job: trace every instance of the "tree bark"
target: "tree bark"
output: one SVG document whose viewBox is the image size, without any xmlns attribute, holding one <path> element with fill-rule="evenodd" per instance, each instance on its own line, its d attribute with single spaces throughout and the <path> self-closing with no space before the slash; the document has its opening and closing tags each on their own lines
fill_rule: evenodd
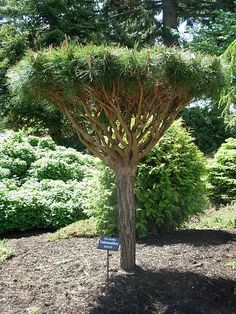
<svg viewBox="0 0 236 314">
<path fill-rule="evenodd" d="M 163 36 L 163 40 L 165 45 L 168 46 L 179 45 L 178 40 L 178 36 L 172 34 L 171 31 L 172 29 L 176 34 L 178 31 L 178 22 L 177 9 L 177 5 L 176 0 L 163 0 L 163 29 L 164 27 Z"/>
<path fill-rule="evenodd" d="M 118 215 L 119 227 L 119 232 L 121 244 L 121 258 L 120 265 L 121 263 L 121 268 L 127 271 L 133 271 L 135 267 L 135 246 L 136 242 L 135 235 L 135 195 L 134 191 L 135 185 L 135 170 L 129 167 L 121 167 L 116 173 L 118 197 L 119 217 Z"/>
</svg>

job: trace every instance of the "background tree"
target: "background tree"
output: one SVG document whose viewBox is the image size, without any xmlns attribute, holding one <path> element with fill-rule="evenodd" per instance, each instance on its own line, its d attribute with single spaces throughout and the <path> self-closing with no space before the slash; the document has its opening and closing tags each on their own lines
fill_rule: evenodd
<svg viewBox="0 0 236 314">
<path fill-rule="evenodd" d="M 36 128 L 36 132 L 43 129 L 43 133 L 47 131 L 58 144 L 65 144 L 68 140 L 73 142 L 74 134 L 68 136 L 69 132 L 62 114 L 57 110 L 45 104 L 45 102 L 33 102 L 21 104 L 17 98 L 11 99 L 8 94 L 6 83 L 6 74 L 7 70 L 21 59 L 28 49 L 37 50 L 43 47 L 60 45 L 65 39 L 65 35 L 69 38 L 77 40 L 81 43 L 93 42 L 98 44 L 101 25 L 99 21 L 99 16 L 97 12 L 97 0 L 82 1 L 74 0 L 48 0 L 44 1 L 30 0 L 6 0 L 1 2 L 0 13 L 2 21 L 0 28 L 0 40 L 1 44 L 0 51 L 0 111 L 2 116 L 1 123 L 4 127 L 12 128 L 16 130 L 22 127 Z"/>
<path fill-rule="evenodd" d="M 235 129 L 229 127 L 222 116 L 222 111 L 215 105 L 210 104 L 203 106 L 191 106 L 185 109 L 181 112 L 181 116 L 184 120 L 187 127 L 191 130 L 192 134 L 195 139 L 195 143 L 202 152 L 207 155 L 211 155 L 215 153 L 223 142 L 229 137 L 236 135 Z"/>
<path fill-rule="evenodd" d="M 148 44 L 158 41 L 163 42 L 166 46 L 179 45 L 179 35 L 178 28 L 180 24 L 185 21 L 190 25 L 200 23 L 203 25 L 208 25 L 217 18 L 219 10 L 223 12 L 234 12 L 236 9 L 236 1 L 228 0 L 207 1 L 167 0 L 126 0 L 117 2 L 109 0 L 101 0 L 102 8 L 102 15 L 104 20 L 105 30 L 105 39 L 109 42 L 114 42 L 129 46 L 138 43 L 142 46 Z"/>
<path fill-rule="evenodd" d="M 19 95 L 48 100 L 65 114 L 74 127 L 82 143 L 95 155 L 104 161 L 115 172 L 118 192 L 119 218 L 119 229 L 121 240 L 121 267 L 126 270 L 134 269 L 135 263 L 135 215 L 134 192 L 135 175 L 138 161 L 148 154 L 172 123 L 182 108 L 188 104 L 191 100 L 217 91 L 223 83 L 223 79 L 219 60 L 206 58 L 202 56 L 195 57 L 190 54 L 173 49 L 156 48 L 138 51 L 119 48 L 108 48 L 92 46 L 79 47 L 65 44 L 61 48 L 45 50 L 37 53 L 31 53 L 10 73 L 12 92 Z"/>
<path fill-rule="evenodd" d="M 224 113 L 227 120 L 228 118 L 229 124 L 229 125 L 233 127 L 235 130 L 236 122 L 236 38 L 230 45 L 222 56 L 222 58 L 228 66 L 227 72 L 228 82 L 228 83 L 223 91 L 222 96 L 220 100 L 220 104 L 224 109 Z"/>
<path fill-rule="evenodd" d="M 191 28 L 189 26 L 188 31 L 191 35 L 193 39 L 189 42 L 185 42 L 184 45 L 189 48 L 190 48 L 194 51 L 199 51 L 207 53 L 216 55 L 220 55 L 224 53 L 227 48 L 235 38 L 236 30 L 236 13 L 231 11 L 225 12 L 221 10 L 217 13 L 216 18 L 209 20 L 208 24 L 204 25 L 194 23 Z"/>
<path fill-rule="evenodd" d="M 149 0 L 114 1 L 110 0 L 102 1 L 101 16 L 103 20 L 103 25 L 104 41 L 108 43 L 119 44 L 132 48 L 136 45 L 142 46 L 153 45 L 160 34 L 160 29 L 161 23 L 156 18 L 156 8 L 154 2 Z"/>
</svg>

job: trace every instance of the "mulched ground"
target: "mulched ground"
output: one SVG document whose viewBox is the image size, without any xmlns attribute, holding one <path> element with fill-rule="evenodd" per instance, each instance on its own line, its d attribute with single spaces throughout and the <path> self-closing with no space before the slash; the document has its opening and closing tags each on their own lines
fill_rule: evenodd
<svg viewBox="0 0 236 314">
<path fill-rule="evenodd" d="M 164 313 L 195 314 L 200 313 L 215 314 L 222 313 L 231 314 L 236 313 L 236 296 L 232 293 L 236 283 L 236 272 L 225 265 L 236 258 L 236 231 L 227 232 L 214 230 L 191 230 L 177 232 L 139 243 L 137 247 L 137 271 L 133 274 L 127 274 L 119 270 L 119 253 L 113 253 L 110 259 L 111 271 L 110 285 L 106 288 L 106 252 L 96 248 L 99 239 L 81 239 L 75 238 L 53 242 L 47 242 L 47 234 L 35 236 L 23 236 L 19 238 L 13 238 L 9 240 L 15 256 L 11 259 L 0 264 L 0 314 L 38 314 L 45 313 L 70 314 L 91 313 L 95 314 L 110 313 Z"/>
</svg>

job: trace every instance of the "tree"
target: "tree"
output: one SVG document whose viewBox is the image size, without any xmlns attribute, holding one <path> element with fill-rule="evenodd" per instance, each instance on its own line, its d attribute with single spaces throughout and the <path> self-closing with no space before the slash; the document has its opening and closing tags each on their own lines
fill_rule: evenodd
<svg viewBox="0 0 236 314">
<path fill-rule="evenodd" d="M 225 12 L 220 10 L 215 18 L 215 19 L 209 21 L 208 25 L 203 25 L 195 24 L 191 27 L 189 27 L 189 31 L 193 37 L 193 40 L 190 42 L 186 42 L 185 46 L 195 51 L 200 51 L 206 53 L 217 55 L 223 54 L 232 41 L 235 39 L 236 27 L 236 12 Z"/>
<path fill-rule="evenodd" d="M 235 86 L 236 65 L 234 60 L 236 55 L 235 53 L 236 49 L 235 43 L 231 43 L 235 39 L 236 27 L 236 12 L 225 12 L 220 10 L 213 20 L 209 20 L 208 24 L 194 24 L 189 30 L 193 36 L 193 41 L 184 43 L 185 47 L 191 48 L 193 50 L 221 56 L 224 61 L 226 68 L 228 68 L 228 83 L 222 94 L 220 99 L 213 94 L 211 98 L 210 109 L 200 107 L 195 109 L 190 107 L 189 112 L 189 116 L 185 110 L 184 120 L 187 117 L 187 123 L 194 131 L 194 136 L 195 136 L 200 149 L 206 153 L 211 153 L 218 149 L 219 147 L 227 137 L 235 136 L 236 128 L 236 121 L 235 106 L 236 102 L 235 97 L 236 93 Z M 208 122 L 202 128 L 201 121 L 204 116 L 205 116 L 204 120 Z M 196 119 L 193 119 L 195 114 Z M 203 130 L 208 127 L 208 130 Z"/>
<path fill-rule="evenodd" d="M 235 114 L 236 108 L 236 40 L 234 40 L 229 46 L 226 50 L 222 56 L 222 60 L 228 65 L 227 73 L 228 83 L 222 93 L 220 101 L 220 105 L 223 106 L 224 110 L 225 117 L 228 119 L 230 125 L 235 128 L 236 122 L 236 112 Z"/>
<path fill-rule="evenodd" d="M 195 98 L 210 94 L 219 90 L 224 81 L 219 60 L 201 56 L 194 57 L 192 54 L 174 49 L 166 49 L 162 47 L 138 51 L 112 47 L 94 46 L 82 47 L 65 43 L 61 48 L 44 50 L 37 53 L 30 53 L 9 73 L 12 92 L 22 96 L 48 100 L 68 117 L 82 143 L 95 155 L 104 161 L 115 172 L 118 195 L 119 217 L 119 229 L 121 240 L 121 267 L 126 270 L 134 270 L 135 262 L 135 208 L 134 189 L 136 168 L 138 163 L 155 145 L 172 123 L 182 108 Z"/>
<path fill-rule="evenodd" d="M 236 9 L 236 0 L 226 0 L 209 1 L 202 0 L 198 1 L 192 0 L 170 0 L 154 1 L 156 3 L 161 2 L 163 13 L 163 41 L 165 45 L 170 46 L 178 44 L 179 35 L 178 32 L 178 27 L 181 22 L 186 21 L 188 25 L 192 25 L 195 23 L 199 23 L 202 25 L 207 25 L 218 16 L 219 9 L 223 12 L 232 11 L 233 13 Z"/>
<path fill-rule="evenodd" d="M 66 125 L 62 116 L 56 109 L 48 106 L 43 102 L 19 103 L 18 99 L 10 99 L 6 84 L 6 74 L 7 70 L 21 59 L 28 49 L 36 50 L 51 45 L 55 46 L 59 45 L 65 40 L 65 36 L 69 38 L 77 40 L 81 43 L 85 44 L 91 41 L 95 43 L 100 42 L 99 36 L 101 25 L 97 11 L 97 0 L 80 1 L 76 0 L 46 0 L 42 1 L 34 0 L 6 0 L 0 2 L 0 16 L 2 19 L 0 26 L 0 108 L 2 119 L 1 123 L 4 127 L 8 127 L 17 130 L 22 127 L 27 127 L 39 129 L 46 129 L 58 144 L 64 143 Z"/>
<path fill-rule="evenodd" d="M 212 104 L 209 106 L 203 106 L 205 107 L 197 106 L 193 106 L 185 109 L 181 112 L 181 116 L 182 116 L 186 125 L 191 131 L 195 139 L 195 143 L 202 152 L 207 155 L 211 155 L 215 153 L 226 138 L 236 135 L 236 132 L 228 127 L 222 116 L 221 111 L 216 105 L 214 107 Z"/>
<path fill-rule="evenodd" d="M 206 177 L 206 164 L 205 159 L 194 143 L 190 134 L 182 125 L 181 118 L 173 123 L 162 138 L 146 157 L 140 161 L 137 168 L 135 189 L 136 211 L 136 237 L 143 238 L 154 234 L 173 231 L 179 228 L 193 216 L 203 212 L 207 204 L 206 198 L 207 193 L 205 177 Z M 117 214 L 118 210 L 116 196 L 115 176 L 113 172 L 102 163 L 100 174 L 98 180 L 96 191 L 92 197 L 92 204 L 89 215 L 96 218 L 98 223 L 98 229 L 106 234 L 117 235 L 117 229 L 118 223 Z"/>
<path fill-rule="evenodd" d="M 167 46 L 179 45 L 179 35 L 178 28 L 180 24 L 185 21 L 190 25 L 197 23 L 201 23 L 201 25 L 209 25 L 218 15 L 219 10 L 234 12 L 236 9 L 236 0 L 199 1 L 190 0 L 125 0 L 121 1 L 103 0 L 101 14 L 104 20 L 105 40 L 108 42 L 115 42 L 130 47 L 134 47 L 135 42 L 142 46 L 158 41 L 162 42 Z"/>
<path fill-rule="evenodd" d="M 148 45 L 153 45 L 160 34 L 160 22 L 155 17 L 156 13 L 156 9 L 153 5 L 150 0 L 136 0 L 122 1 L 104 0 L 106 1 L 101 1 L 103 5 L 101 9 L 101 17 L 103 20 L 103 25 L 104 41 L 107 43 L 113 43 L 132 48 L 136 45 L 138 45 L 142 47 Z"/>
</svg>

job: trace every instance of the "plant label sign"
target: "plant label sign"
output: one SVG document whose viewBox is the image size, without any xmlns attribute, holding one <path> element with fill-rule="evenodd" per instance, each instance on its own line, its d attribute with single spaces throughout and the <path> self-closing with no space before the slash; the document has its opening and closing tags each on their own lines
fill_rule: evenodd
<svg viewBox="0 0 236 314">
<path fill-rule="evenodd" d="M 118 251 L 120 242 L 119 239 L 119 238 L 105 236 L 101 236 L 100 241 L 99 239 L 98 247 L 96 248 L 100 249 L 112 251 Z"/>
</svg>

